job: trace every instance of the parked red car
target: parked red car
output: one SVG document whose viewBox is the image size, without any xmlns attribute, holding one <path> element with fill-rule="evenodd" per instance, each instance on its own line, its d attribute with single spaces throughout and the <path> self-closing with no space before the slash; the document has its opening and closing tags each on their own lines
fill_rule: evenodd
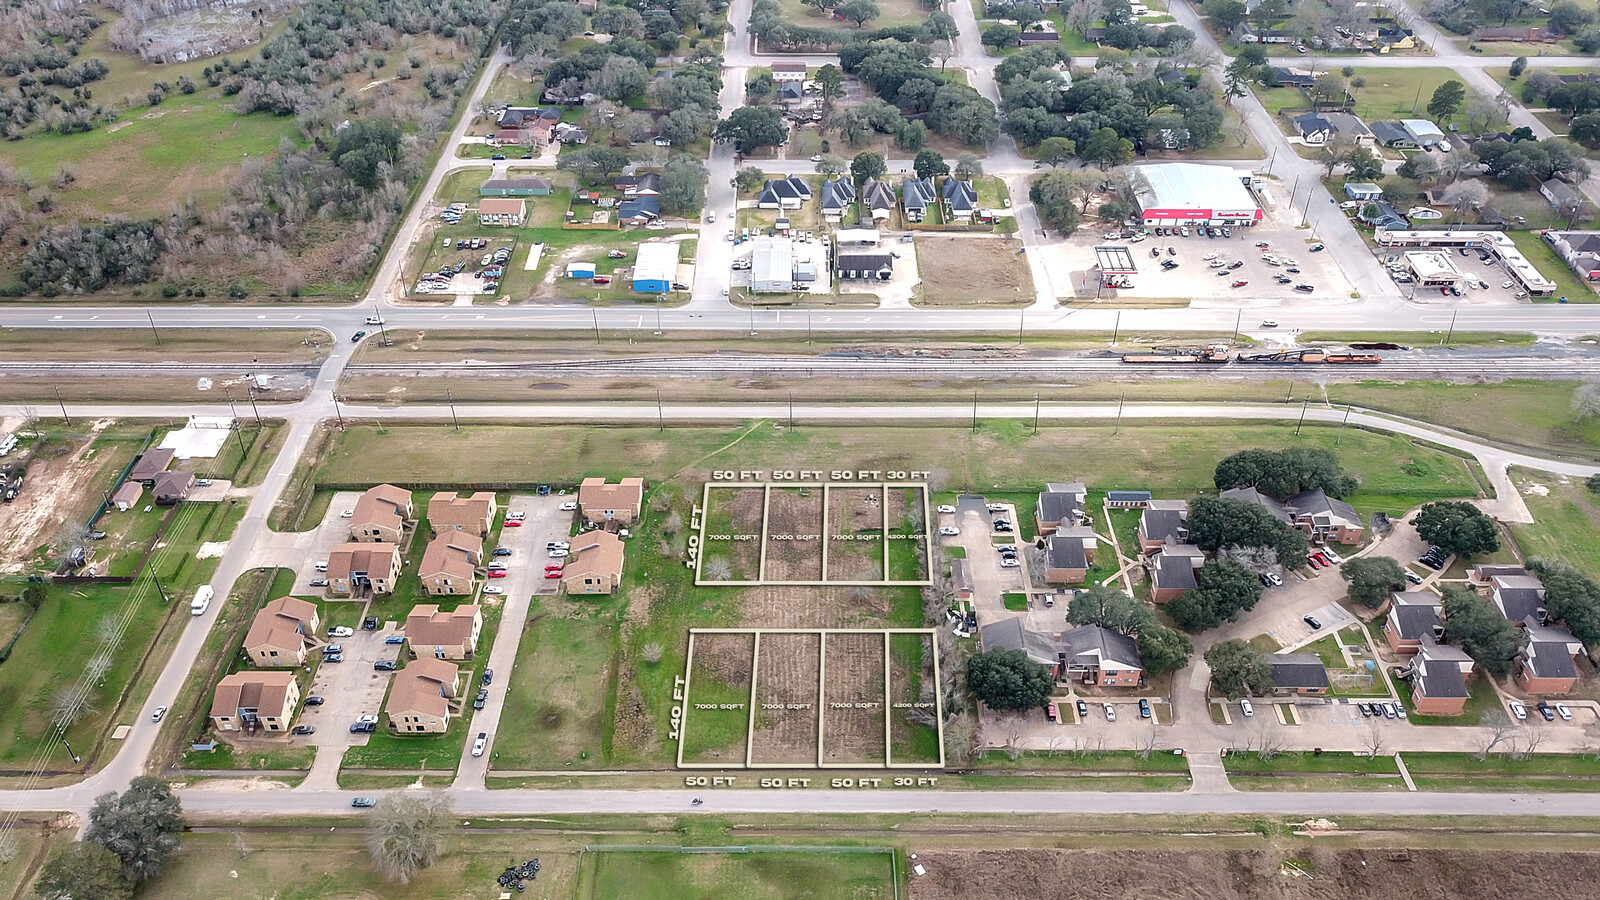
<svg viewBox="0 0 1600 900">
<path fill-rule="evenodd" d="M 605 275 L 597 275 L 592 278 L 594 284 L 599 285 L 607 285 L 611 283 L 611 276 Z"/>
<path fill-rule="evenodd" d="M 490 578 L 502 578 L 507 577 L 509 573 L 505 570 L 489 570 L 486 575 Z"/>
<path fill-rule="evenodd" d="M 504 527 L 519 527 L 524 523 L 520 520 L 514 519 L 509 519 L 504 522 Z"/>
<path fill-rule="evenodd" d="M 557 579 L 561 578 L 563 574 L 562 570 L 547 570 L 544 575 L 545 579 Z"/>
<path fill-rule="evenodd" d="M 1245 280 L 1238 280 L 1233 282 L 1231 286 L 1234 288 L 1239 288 L 1247 285 L 1248 282 Z"/>
</svg>

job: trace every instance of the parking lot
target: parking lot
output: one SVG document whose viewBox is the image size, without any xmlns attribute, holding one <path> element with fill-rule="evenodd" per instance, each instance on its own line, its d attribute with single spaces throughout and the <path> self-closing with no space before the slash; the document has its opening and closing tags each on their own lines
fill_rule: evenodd
<svg viewBox="0 0 1600 900">
<path fill-rule="evenodd" d="M 1527 296 L 1517 297 L 1522 291 L 1499 260 L 1491 254 L 1468 248 L 1440 248 L 1450 256 L 1450 261 L 1468 280 L 1458 288 L 1459 298 L 1448 288 L 1430 287 L 1399 280 L 1407 276 L 1396 277 L 1396 270 L 1404 271 L 1405 250 L 1400 248 L 1378 248 L 1376 260 L 1388 269 L 1408 298 L 1420 303 L 1443 303 L 1481 305 L 1514 305 L 1529 302 Z"/>
<path fill-rule="evenodd" d="M 803 239 L 798 237 L 792 241 L 793 260 L 796 264 L 811 263 L 816 267 L 817 276 L 815 281 L 809 283 L 808 292 L 823 294 L 832 292 L 832 276 L 825 238 L 813 235 Z M 730 281 L 730 288 L 749 292 L 751 285 L 751 266 L 753 258 L 754 240 L 743 240 L 733 248 L 733 268 Z M 736 233 L 730 229 L 729 233 Z"/>
<path fill-rule="evenodd" d="M 1015 528 L 1018 524 L 1015 508 L 1007 503 L 1005 511 L 991 512 L 986 507 L 986 499 L 978 495 L 962 494 L 957 501 L 954 513 L 940 513 L 937 517 L 939 527 L 953 526 L 959 529 L 959 536 L 940 535 L 939 540 L 945 546 L 960 546 L 965 550 L 973 583 L 973 607 L 977 611 L 979 626 L 1022 614 L 1006 610 L 1003 597 L 1005 593 L 1026 591 L 1029 585 L 1026 553 L 1019 553 L 1020 567 L 1001 567 L 1001 555 L 995 548 L 997 535 L 992 528 L 993 519 L 1005 517 Z M 1061 630 L 1061 623 L 1051 626 L 1039 625 L 1038 630 Z M 1035 628 L 1030 615 L 1030 622 L 1024 627 Z"/>
<path fill-rule="evenodd" d="M 327 596 L 327 587 L 310 585 L 312 581 L 326 580 L 326 572 L 316 570 L 317 565 L 325 564 L 333 550 L 350 540 L 350 519 L 341 515 L 346 510 L 353 510 L 362 493 L 354 491 L 340 491 L 334 495 L 322 520 L 313 531 L 307 543 L 303 538 L 296 544 L 304 554 L 296 566 L 295 595 Z"/>
<path fill-rule="evenodd" d="M 321 662 L 306 696 L 321 696 L 325 702 L 320 706 L 305 706 L 296 724 L 313 725 L 317 733 L 303 739 L 310 745 L 322 747 L 365 746 L 369 739 L 368 735 L 351 733 L 348 727 L 364 714 L 380 714 L 392 673 L 373 670 L 373 664 L 380 660 L 397 660 L 404 649 L 402 645 L 384 643 L 389 636 L 400 634 L 394 623 L 386 623 L 377 631 L 365 631 L 357 628 L 353 637 L 328 639 L 330 644 L 339 644 L 343 649 L 343 661 L 338 663 Z"/>
</svg>

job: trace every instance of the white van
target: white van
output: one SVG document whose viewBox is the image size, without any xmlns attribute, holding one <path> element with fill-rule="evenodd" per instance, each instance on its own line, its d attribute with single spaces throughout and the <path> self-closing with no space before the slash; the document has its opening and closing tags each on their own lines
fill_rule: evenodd
<svg viewBox="0 0 1600 900">
<path fill-rule="evenodd" d="M 214 591 L 211 585 L 207 584 L 201 586 L 197 589 L 191 602 L 191 615 L 200 616 L 206 612 L 210 602 L 214 595 Z"/>
</svg>

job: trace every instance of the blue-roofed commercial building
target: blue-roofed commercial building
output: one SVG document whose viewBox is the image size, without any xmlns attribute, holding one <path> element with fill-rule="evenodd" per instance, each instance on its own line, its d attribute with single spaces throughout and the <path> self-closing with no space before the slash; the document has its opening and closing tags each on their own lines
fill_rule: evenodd
<svg viewBox="0 0 1600 900">
<path fill-rule="evenodd" d="M 1264 215 L 1248 185 L 1252 175 L 1229 166 L 1186 163 L 1162 163 L 1135 167 L 1138 184 L 1134 197 L 1146 227 L 1170 227 L 1196 225 L 1225 226 L 1248 226 L 1262 222 Z"/>
<path fill-rule="evenodd" d="M 641 293 L 665 293 L 671 290 L 678 264 L 678 244 L 674 242 L 653 241 L 640 244 L 633 270 L 632 290 Z"/>
</svg>

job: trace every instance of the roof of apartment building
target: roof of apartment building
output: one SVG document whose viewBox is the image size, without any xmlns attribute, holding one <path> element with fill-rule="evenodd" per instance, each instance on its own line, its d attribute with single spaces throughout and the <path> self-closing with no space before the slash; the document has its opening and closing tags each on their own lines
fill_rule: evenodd
<svg viewBox="0 0 1600 900">
<path fill-rule="evenodd" d="M 1330 685 L 1326 669 L 1320 657 L 1314 653 L 1269 654 L 1268 658 L 1274 683 L 1277 687 L 1297 689 L 1327 689 Z"/>
<path fill-rule="evenodd" d="M 481 558 L 482 544 L 480 540 L 460 532 L 442 532 L 428 544 L 418 568 L 418 575 L 424 577 L 443 575 L 470 581 L 474 577 L 477 561 Z"/>
<path fill-rule="evenodd" d="M 461 497 L 450 491 L 440 491 L 431 497 L 428 505 L 427 516 L 434 531 L 470 525 L 476 527 L 489 518 L 495 503 L 494 492 L 478 491 L 467 497 Z"/>
<path fill-rule="evenodd" d="M 625 509 L 636 510 L 640 508 L 644 492 L 644 483 L 642 478 L 634 477 L 622 478 L 618 483 L 607 483 L 604 478 L 590 477 L 583 480 L 579 486 L 578 499 L 581 508 L 586 511 L 590 509 Z"/>
<path fill-rule="evenodd" d="M 340 546 L 331 551 L 328 558 L 328 573 L 330 578 L 348 578 L 352 572 L 374 573 L 379 572 L 387 575 L 391 570 L 398 551 L 397 545 L 385 542 L 373 542 L 369 543 L 351 542 Z"/>
<path fill-rule="evenodd" d="M 418 604 L 408 614 L 405 625 L 405 635 L 411 646 L 455 646 L 468 644 L 480 608 L 475 604 L 463 604 L 448 612 L 441 612 L 436 604 Z"/>
<path fill-rule="evenodd" d="M 1432 635 L 1440 620 L 1441 601 L 1438 596 L 1429 592 L 1397 592 L 1391 592 L 1391 612 L 1398 638 L 1405 640 L 1419 640 L 1425 635 Z"/>
<path fill-rule="evenodd" d="M 449 703 L 444 690 L 444 684 L 454 685 L 459 676 L 459 667 L 446 661 L 425 656 L 409 662 L 395 677 L 385 708 L 392 718 L 396 713 L 412 712 L 443 718 L 449 713 Z"/>
<path fill-rule="evenodd" d="M 365 490 L 356 502 L 351 521 L 351 526 L 358 529 L 364 526 L 371 526 L 400 529 L 404 523 L 404 516 L 401 510 L 411 505 L 411 491 L 388 484 L 381 484 Z"/>
<path fill-rule="evenodd" d="M 264 710 L 276 713 L 282 710 L 286 704 L 288 694 L 295 681 L 295 671 L 242 671 L 224 677 L 215 688 L 213 702 L 210 713 L 211 717 L 233 717 L 238 715 L 240 709 Z"/>
<path fill-rule="evenodd" d="M 244 641 L 245 648 L 263 647 L 291 652 L 296 652 L 303 648 L 306 638 L 311 635 L 309 623 L 317 616 L 317 610 L 313 603 L 293 597 L 282 597 L 269 602 L 256 614 Z"/>
</svg>

